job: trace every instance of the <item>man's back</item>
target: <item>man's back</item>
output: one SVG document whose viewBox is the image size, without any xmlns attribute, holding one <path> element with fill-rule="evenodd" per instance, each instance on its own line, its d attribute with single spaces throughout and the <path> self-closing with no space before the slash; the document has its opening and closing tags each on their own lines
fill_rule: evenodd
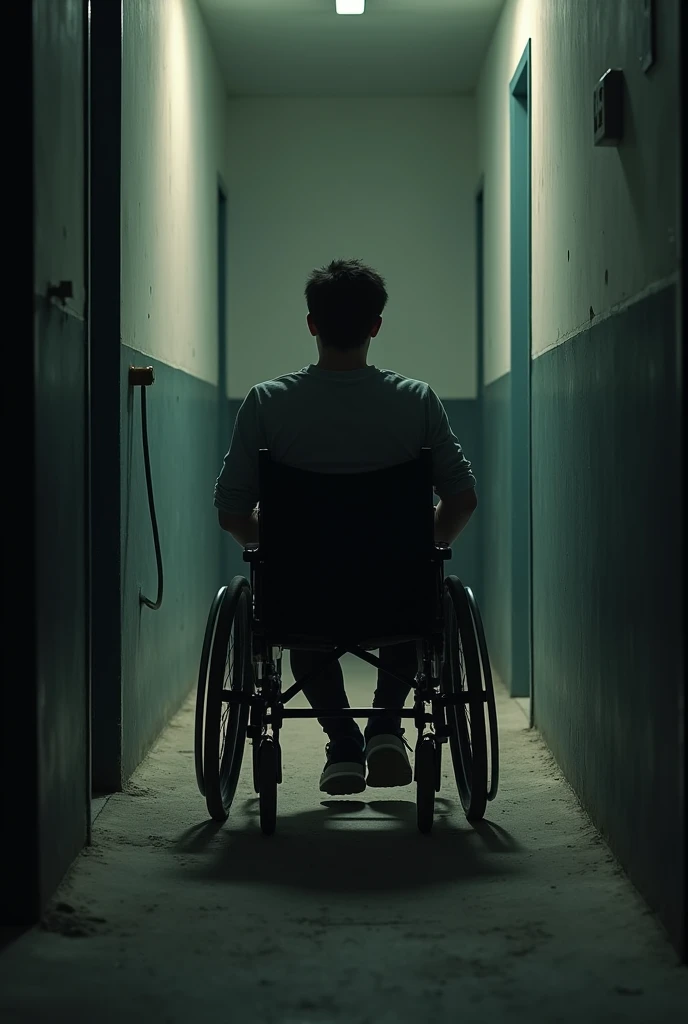
<svg viewBox="0 0 688 1024">
<path fill-rule="evenodd" d="M 434 488 L 441 499 L 434 514 L 434 542 L 450 544 L 466 525 L 476 506 L 475 481 L 439 399 L 427 384 L 367 364 L 369 346 L 380 330 L 388 295 L 382 276 L 359 260 L 336 260 L 310 274 L 305 293 L 308 309 L 307 326 L 318 347 L 319 363 L 252 388 L 239 411 L 230 446 L 214 491 L 220 526 L 243 545 L 261 542 L 261 515 L 257 510 L 259 449 L 267 447 L 286 479 L 285 465 L 314 474 L 333 474 L 320 493 L 316 475 L 299 483 L 313 496 L 272 505 L 279 528 L 276 550 L 290 552 L 300 536 L 317 536 L 333 522 L 326 495 L 335 493 L 337 508 L 339 484 L 352 484 L 335 475 L 384 469 L 416 460 L 425 446 L 432 450 Z M 329 739 L 319 790 L 335 795 L 361 792 L 368 785 L 388 787 L 409 784 L 412 774 L 397 710 L 405 704 L 417 666 L 417 642 L 413 640 L 381 648 L 379 677 L 373 707 L 395 710 L 370 719 L 364 737 L 353 717 L 318 718 Z M 343 603 L 353 613 L 365 599 L 376 601 L 377 589 L 368 589 L 359 572 L 348 573 L 357 560 L 347 554 L 367 529 L 369 539 L 379 535 L 381 519 L 389 536 L 412 520 L 396 513 L 400 505 L 408 511 L 418 496 L 415 482 L 405 491 L 397 478 L 376 492 L 371 485 L 370 515 L 367 495 L 352 502 L 353 513 L 344 533 L 343 567 L 331 575 L 337 581 L 347 576 L 354 591 Z M 339 710 L 348 706 L 339 661 L 323 668 L 321 651 L 290 649 L 291 668 L 312 707 Z M 331 565 L 320 550 L 310 553 L 316 580 L 305 582 L 305 596 L 301 601 L 288 572 L 277 575 L 289 587 L 288 594 L 277 598 L 278 610 L 307 608 L 308 629 L 313 628 L 309 607 Z M 392 557 L 399 547 L 408 552 L 408 536 L 399 544 L 392 542 L 381 550 L 404 576 L 393 592 L 402 596 L 407 578 L 402 562 Z M 325 600 L 321 606 L 330 630 L 333 604 Z M 390 629 L 403 624 L 394 614 Z M 427 604 L 418 590 L 418 597 L 427 615 Z M 271 502 L 266 495 L 266 516 Z"/>
<path fill-rule="evenodd" d="M 232 515 L 247 515 L 257 502 L 257 450 L 267 446 L 275 460 L 300 469 L 326 473 L 349 473 L 371 471 L 415 459 L 424 445 L 433 448 L 433 484 L 441 498 L 475 487 L 475 481 L 456 437 L 451 431 L 444 408 L 432 389 L 425 383 L 370 365 L 354 370 L 328 370 L 312 365 L 295 372 L 256 385 L 249 393 L 238 414 L 231 445 L 215 489 L 215 506 Z"/>
</svg>

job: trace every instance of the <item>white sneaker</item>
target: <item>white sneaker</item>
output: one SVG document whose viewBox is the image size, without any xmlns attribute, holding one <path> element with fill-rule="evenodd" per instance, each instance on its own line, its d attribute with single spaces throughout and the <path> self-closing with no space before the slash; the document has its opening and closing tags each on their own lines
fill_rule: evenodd
<svg viewBox="0 0 688 1024">
<path fill-rule="evenodd" d="M 330 795 L 348 795 L 362 792 L 366 789 L 365 770 L 365 763 L 361 744 L 346 737 L 338 740 L 330 741 L 326 746 L 326 752 L 327 760 L 320 778 L 319 790 Z"/>
<path fill-rule="evenodd" d="M 408 785 L 412 780 L 412 770 L 407 751 L 408 745 L 401 736 L 393 734 L 379 734 L 370 738 L 366 743 L 365 753 L 368 767 L 367 785 L 371 787 L 387 788 Z"/>
</svg>

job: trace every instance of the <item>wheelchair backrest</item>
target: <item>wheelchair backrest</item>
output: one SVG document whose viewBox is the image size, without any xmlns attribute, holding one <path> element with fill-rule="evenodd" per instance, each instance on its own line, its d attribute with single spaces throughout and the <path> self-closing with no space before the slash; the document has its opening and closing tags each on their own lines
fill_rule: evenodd
<svg viewBox="0 0 688 1024">
<path fill-rule="evenodd" d="M 423 448 L 418 459 L 381 470 L 354 474 L 322 474 L 301 470 L 273 461 L 268 450 L 261 450 L 259 458 L 259 560 L 254 563 L 255 613 L 256 623 L 274 643 L 319 638 L 326 642 L 361 643 L 367 639 L 426 635 L 432 630 L 437 610 L 438 565 L 435 557 L 431 450 Z"/>
</svg>

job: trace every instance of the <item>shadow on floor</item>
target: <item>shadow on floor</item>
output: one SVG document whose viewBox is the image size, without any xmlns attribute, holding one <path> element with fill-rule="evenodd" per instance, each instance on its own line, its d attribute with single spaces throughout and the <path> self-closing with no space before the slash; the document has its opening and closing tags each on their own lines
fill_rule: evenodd
<svg viewBox="0 0 688 1024">
<path fill-rule="evenodd" d="M 21 926 L 0 926 L 0 952 L 17 941 L 26 933 L 30 930 L 31 926 L 27 925 Z"/>
<path fill-rule="evenodd" d="M 202 855 L 191 865 L 186 861 L 180 871 L 187 876 L 189 870 L 204 879 L 230 883 L 259 883 L 330 892 L 410 890 L 457 880 L 515 873 L 519 868 L 509 859 L 494 855 L 517 852 L 520 847 L 507 831 L 486 819 L 473 826 L 465 821 L 460 828 L 448 819 L 455 806 L 452 802 L 437 798 L 434 831 L 428 836 L 417 831 L 415 802 L 399 800 L 326 800 L 313 810 L 279 816 L 274 836 L 263 836 L 258 823 L 258 799 L 244 801 L 242 826 L 204 822 L 186 830 L 176 842 L 177 853 Z"/>
</svg>

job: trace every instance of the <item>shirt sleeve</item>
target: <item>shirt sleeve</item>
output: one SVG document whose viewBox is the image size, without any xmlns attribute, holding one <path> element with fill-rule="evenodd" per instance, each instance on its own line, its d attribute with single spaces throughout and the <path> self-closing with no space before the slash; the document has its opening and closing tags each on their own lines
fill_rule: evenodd
<svg viewBox="0 0 688 1024">
<path fill-rule="evenodd" d="M 432 389 L 428 388 L 428 443 L 432 450 L 433 472 L 433 482 L 435 493 L 441 498 L 451 496 L 475 487 L 476 479 L 471 470 L 471 464 L 464 455 L 462 448 L 449 423 L 446 411 L 441 401 Z"/>
<path fill-rule="evenodd" d="M 258 457 L 260 430 L 258 421 L 259 409 L 255 388 L 252 388 L 237 413 L 229 449 L 224 459 L 222 469 L 216 481 L 214 492 L 214 506 L 230 515 L 241 516 L 249 516 L 258 502 Z"/>
</svg>

